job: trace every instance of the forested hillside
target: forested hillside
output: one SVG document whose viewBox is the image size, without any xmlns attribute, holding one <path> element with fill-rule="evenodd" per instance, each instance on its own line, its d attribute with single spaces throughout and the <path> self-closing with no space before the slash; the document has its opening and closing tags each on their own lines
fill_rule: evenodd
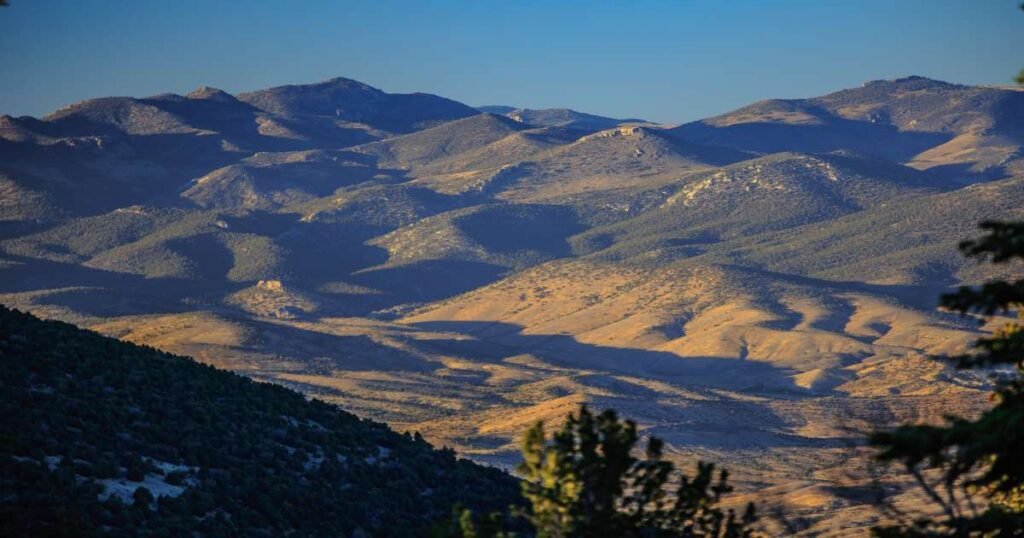
<svg viewBox="0 0 1024 538">
<path fill-rule="evenodd" d="M 136 536 L 143 534 L 179 536 L 195 533 L 211 536 L 356 535 L 361 531 L 376 536 L 417 536 L 449 515 L 455 502 L 485 510 L 503 508 L 518 497 L 516 481 L 505 473 L 456 458 L 452 450 L 435 450 L 417 434 L 406 436 L 280 386 L 261 383 L 178 356 L 116 340 L 60 322 L 40 320 L 28 314 L 0 307 L 0 472 L 0 536 L 105 535 Z"/>
</svg>

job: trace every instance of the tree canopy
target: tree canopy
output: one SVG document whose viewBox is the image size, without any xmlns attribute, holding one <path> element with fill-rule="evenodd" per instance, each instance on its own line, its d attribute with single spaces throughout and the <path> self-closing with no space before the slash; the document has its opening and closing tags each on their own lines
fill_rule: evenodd
<svg viewBox="0 0 1024 538">
<path fill-rule="evenodd" d="M 873 434 L 870 443 L 880 449 L 879 458 L 884 461 L 901 463 L 924 491 L 940 516 L 924 515 L 898 525 L 876 529 L 877 536 L 1024 536 L 1024 378 L 1024 315 L 1021 310 L 1024 300 L 1024 279 L 991 281 L 979 287 L 965 287 L 942 298 L 941 305 L 955 312 L 987 318 L 996 315 L 1017 316 L 1016 321 L 1012 318 L 990 336 L 979 339 L 971 352 L 951 359 L 961 368 L 985 368 L 994 375 L 993 407 L 974 420 L 950 416 L 945 425 L 907 425 Z M 961 243 L 965 255 L 998 264 L 1019 263 L 1024 260 L 1024 223 L 986 222 L 981 225 L 986 234 L 982 238 Z"/>
<path fill-rule="evenodd" d="M 635 457 L 639 436 L 635 422 L 621 419 L 610 409 L 596 415 L 584 407 L 569 416 L 563 426 L 548 439 L 541 421 L 524 433 L 522 448 L 523 461 L 519 467 L 523 495 L 529 505 L 527 510 L 513 509 L 510 515 L 524 518 L 530 531 L 539 538 L 576 538 L 606 536 L 630 538 L 738 538 L 755 536 L 755 507 L 749 503 L 741 512 L 721 507 L 722 498 L 732 491 L 726 470 L 717 471 L 712 463 L 698 463 L 694 476 L 677 471 L 672 463 L 663 459 L 663 442 L 655 437 L 649 437 L 643 459 Z M 513 536 L 500 528 L 503 517 L 493 514 L 477 525 L 468 513 L 462 513 L 459 533 L 464 537 Z M 679 484 L 673 493 L 669 484 Z"/>
<path fill-rule="evenodd" d="M 351 536 L 359 530 L 374 536 L 420 536 L 435 522 L 444 520 L 455 502 L 483 511 L 498 509 L 517 500 L 517 481 L 504 472 L 456 458 L 452 450 L 435 450 L 418 435 L 404 435 L 283 387 L 261 383 L 181 357 L 0 307 L 0 490 L 0 536 L 183 535 L 236 536 L 266 535 Z"/>
</svg>

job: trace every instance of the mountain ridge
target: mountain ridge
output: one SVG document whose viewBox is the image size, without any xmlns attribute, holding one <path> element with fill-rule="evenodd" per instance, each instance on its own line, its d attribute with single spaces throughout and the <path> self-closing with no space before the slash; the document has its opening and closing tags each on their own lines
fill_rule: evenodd
<svg viewBox="0 0 1024 538">
<path fill-rule="evenodd" d="M 871 81 L 858 88 L 837 91 L 818 98 L 762 101 L 710 119 L 689 123 L 672 129 L 680 135 L 709 143 L 715 142 L 742 149 L 765 151 L 789 150 L 819 152 L 846 148 L 902 162 L 922 169 L 949 167 L 964 172 L 971 171 L 989 178 L 1005 169 L 1018 170 L 1024 137 L 1015 121 L 1024 110 L 1024 94 L 1009 90 L 953 84 L 920 77 L 907 77 L 903 79 Z M 939 161 L 920 158 L 930 149 L 957 142 L 959 147 Z M 832 127 L 832 134 L 821 127 Z"/>
</svg>

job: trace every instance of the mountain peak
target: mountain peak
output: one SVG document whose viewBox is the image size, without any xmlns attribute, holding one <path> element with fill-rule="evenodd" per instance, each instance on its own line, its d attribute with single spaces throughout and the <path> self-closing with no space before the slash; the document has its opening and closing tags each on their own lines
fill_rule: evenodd
<svg viewBox="0 0 1024 538">
<path fill-rule="evenodd" d="M 514 111 L 518 109 L 518 107 L 511 106 L 505 105 L 485 105 L 476 107 L 476 109 L 482 112 L 504 115 Z"/>
<path fill-rule="evenodd" d="M 234 97 L 226 92 L 220 89 L 204 85 L 197 88 L 184 96 L 190 99 L 205 100 L 224 102 L 233 102 L 237 100 Z"/>
<path fill-rule="evenodd" d="M 353 89 L 357 89 L 367 91 L 379 92 L 383 93 L 382 90 L 356 80 L 343 77 L 334 77 L 321 82 L 308 85 L 311 86 L 330 86 L 338 88 Z"/>
<path fill-rule="evenodd" d="M 281 86 L 239 94 L 238 99 L 265 111 L 284 116 L 311 116 L 330 117 L 342 121 L 366 124 L 394 133 L 407 133 L 444 122 L 477 114 L 476 110 L 455 101 L 428 94 L 391 94 L 358 81 L 341 77 L 337 77 L 317 83 Z"/>
<path fill-rule="evenodd" d="M 643 122 L 643 120 L 633 119 L 618 119 L 590 114 L 566 108 L 531 109 L 493 106 L 477 108 L 479 110 L 504 115 L 522 123 L 548 127 L 557 127 L 595 132 L 613 128 L 624 123 Z"/>
<path fill-rule="evenodd" d="M 607 129 L 597 132 L 586 137 L 583 139 L 615 137 L 637 137 L 641 138 L 649 136 L 653 136 L 659 138 L 667 138 L 673 140 L 670 135 L 666 134 L 663 130 L 642 126 L 617 126 L 612 128 Z"/>
<path fill-rule="evenodd" d="M 887 79 L 875 80 L 864 83 L 862 87 L 884 87 L 898 89 L 906 91 L 914 91 L 926 89 L 945 89 L 962 88 L 964 86 L 922 76 L 914 75 L 889 80 Z"/>
<path fill-rule="evenodd" d="M 525 125 L 530 126 L 529 123 L 517 118 L 506 115 L 489 112 L 483 112 L 475 116 L 472 116 L 455 121 L 475 121 L 496 122 L 505 125 L 513 126 L 526 124 Z"/>
</svg>

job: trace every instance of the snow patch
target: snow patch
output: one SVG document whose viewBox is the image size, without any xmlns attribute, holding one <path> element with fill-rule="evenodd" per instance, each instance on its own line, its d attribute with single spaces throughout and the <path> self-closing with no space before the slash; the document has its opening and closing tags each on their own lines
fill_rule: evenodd
<svg viewBox="0 0 1024 538">
<path fill-rule="evenodd" d="M 199 482 L 192 474 L 198 470 L 188 466 L 147 458 L 148 461 L 161 470 L 165 474 L 148 473 L 142 482 L 136 482 L 130 481 L 125 478 L 107 479 L 100 479 L 95 481 L 104 487 L 104 491 L 97 495 L 98 500 L 102 502 L 113 496 L 117 496 L 128 505 L 134 502 L 134 493 L 141 487 L 145 487 L 153 494 L 154 498 L 165 497 L 178 497 L 189 487 L 197 486 Z M 189 473 L 182 485 L 174 485 L 166 482 L 166 475 L 174 472 Z"/>
</svg>

